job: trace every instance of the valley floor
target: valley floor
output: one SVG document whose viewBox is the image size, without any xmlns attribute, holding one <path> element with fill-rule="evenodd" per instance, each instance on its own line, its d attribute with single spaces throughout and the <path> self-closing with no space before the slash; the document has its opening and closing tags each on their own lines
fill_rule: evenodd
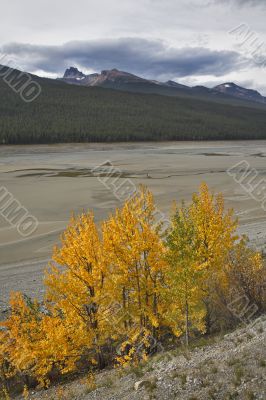
<svg viewBox="0 0 266 400">
<path fill-rule="evenodd" d="M 260 202 L 256 201 L 226 173 L 227 169 L 240 162 L 244 161 L 257 170 L 262 180 L 265 176 L 266 141 L 228 141 L 224 142 L 177 142 L 143 143 L 39 145 L 33 146 L 0 146 L 0 187 L 6 188 L 38 221 L 38 228 L 28 237 L 21 237 L 16 227 L 11 225 L 0 213 L 0 314 L 7 309 L 10 292 L 20 290 L 31 296 L 36 296 L 41 300 L 43 293 L 43 272 L 51 258 L 53 246 L 59 243 L 59 236 L 66 226 L 72 212 L 77 213 L 90 209 L 94 211 L 96 221 L 100 221 L 122 203 L 116 198 L 113 180 L 109 180 L 109 187 L 105 185 L 91 172 L 99 165 L 109 163 L 122 174 L 115 182 L 118 187 L 129 180 L 134 185 L 145 184 L 154 194 L 156 203 L 161 211 L 168 217 L 174 199 L 179 203 L 183 200 L 190 201 L 193 192 L 197 191 L 201 182 L 205 181 L 213 192 L 224 192 L 226 207 L 232 207 L 239 218 L 241 232 L 248 235 L 253 245 L 260 249 L 266 249 L 266 215 Z"/>
</svg>

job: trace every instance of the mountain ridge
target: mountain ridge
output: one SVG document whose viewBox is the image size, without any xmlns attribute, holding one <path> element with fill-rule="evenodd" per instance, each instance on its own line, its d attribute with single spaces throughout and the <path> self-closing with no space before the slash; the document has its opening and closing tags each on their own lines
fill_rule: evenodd
<svg viewBox="0 0 266 400">
<path fill-rule="evenodd" d="M 241 100 L 260 103 L 266 105 L 266 97 L 262 96 L 258 91 L 240 86 L 232 82 L 225 82 L 212 88 L 208 88 L 202 85 L 192 86 L 192 87 L 170 80 L 163 82 L 143 78 L 128 72 L 122 71 L 115 68 L 110 70 L 104 70 L 99 73 L 95 73 L 86 75 L 75 67 L 70 67 L 65 72 L 63 77 L 58 79 L 67 83 L 83 86 L 98 86 L 117 90 L 121 90 L 145 93 L 150 93 L 168 95 L 177 95 L 181 93 L 191 95 L 196 94 L 196 95 L 220 97 L 233 97 Z"/>
</svg>

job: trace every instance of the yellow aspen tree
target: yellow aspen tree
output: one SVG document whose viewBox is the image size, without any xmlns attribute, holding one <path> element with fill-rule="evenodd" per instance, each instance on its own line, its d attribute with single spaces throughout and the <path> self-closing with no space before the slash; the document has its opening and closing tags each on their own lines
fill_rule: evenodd
<svg viewBox="0 0 266 400">
<path fill-rule="evenodd" d="M 100 236 L 94 221 L 92 213 L 84 214 L 76 218 L 74 216 L 62 237 L 62 246 L 55 248 L 53 258 L 54 261 L 47 272 L 45 282 L 47 286 L 47 300 L 53 303 L 58 315 L 61 316 L 61 326 L 66 335 L 73 344 L 79 357 L 83 349 L 87 353 L 91 348 L 96 350 L 97 361 L 100 368 L 104 367 L 104 361 L 101 347 L 108 333 L 105 328 L 106 321 L 100 317 L 104 312 L 101 299 L 105 294 L 104 290 L 105 270 L 105 258 L 102 249 L 102 245 Z M 94 357 L 91 362 L 95 362 Z"/>
<path fill-rule="evenodd" d="M 173 219 L 173 227 L 168 239 L 168 252 L 167 257 L 170 268 L 167 277 L 169 290 L 165 292 L 167 296 L 172 296 L 173 302 L 168 313 L 175 323 L 181 324 L 181 332 L 185 330 L 187 344 L 189 337 L 189 327 L 203 331 L 210 326 L 210 293 L 217 283 L 227 285 L 225 271 L 229 253 L 238 238 L 236 234 L 237 221 L 233 217 L 232 210 L 225 211 L 223 195 L 219 194 L 215 196 L 209 192 L 208 186 L 204 183 L 200 187 L 199 193 L 193 195 L 192 202 L 188 207 L 183 206 L 176 213 Z"/>
<path fill-rule="evenodd" d="M 204 324 L 205 312 L 202 300 L 202 286 L 203 282 L 206 277 L 206 263 L 199 262 L 197 255 L 197 251 L 199 244 L 195 229 L 194 222 L 190 214 L 190 210 L 183 205 L 179 210 L 177 210 L 172 220 L 172 229 L 167 239 L 167 252 L 166 257 L 169 267 L 165 276 L 166 284 L 164 295 L 167 307 L 165 316 L 167 323 L 172 329 L 175 335 L 179 336 L 185 332 L 186 345 L 189 344 L 190 329 L 197 329 L 204 332 Z"/>
<path fill-rule="evenodd" d="M 37 379 L 41 386 L 48 386 L 50 382 L 49 375 L 55 368 L 63 372 L 70 369 L 69 365 L 72 360 L 76 360 L 76 353 L 75 346 L 70 344 L 68 334 L 72 331 L 70 326 L 67 332 L 62 329 L 62 319 L 54 315 L 51 307 L 42 311 L 43 306 L 20 293 L 12 294 L 10 303 L 11 309 L 11 313 L 4 325 L 7 330 L 5 334 L 4 354 L 9 366 L 9 373 L 8 377 L 12 376 L 11 373 L 16 374 L 22 378 L 27 384 L 27 379 L 31 376 Z"/>
<path fill-rule="evenodd" d="M 207 267 L 210 273 L 214 271 L 218 272 L 223 266 L 229 250 L 233 247 L 238 237 L 236 230 L 238 224 L 233 215 L 233 209 L 225 210 L 224 199 L 222 194 L 215 195 L 210 192 L 206 183 L 202 183 L 198 194 L 193 194 L 192 203 L 190 207 L 190 214 L 194 224 L 197 238 L 197 258 L 203 262 L 207 263 Z"/>
<path fill-rule="evenodd" d="M 229 261 L 227 267 L 227 274 L 229 282 L 229 286 L 226 291 L 230 293 L 226 296 L 229 298 L 232 293 L 236 296 L 242 296 L 243 301 L 249 303 L 248 306 L 254 305 L 258 313 L 265 311 L 266 297 L 266 293 L 265 289 L 266 283 L 266 271 L 264 262 L 261 254 L 250 247 L 248 247 L 248 242 L 246 237 L 243 237 L 234 247 L 233 251 L 230 252 L 229 257 Z"/>
<path fill-rule="evenodd" d="M 206 309 L 206 329 L 209 333 L 211 326 L 211 303 L 213 303 L 210 296 L 216 296 L 215 289 L 218 283 L 221 285 L 228 285 L 225 272 L 228 259 L 228 255 L 230 251 L 234 246 L 238 238 L 236 231 L 238 223 L 231 209 L 227 210 L 225 208 L 223 195 L 220 193 L 216 195 L 210 193 L 209 189 L 206 183 L 202 183 L 200 187 L 199 193 L 193 195 L 192 202 L 190 206 L 190 214 L 194 224 L 198 245 L 196 251 L 197 258 L 199 263 L 205 263 L 206 269 L 208 273 L 204 282 L 204 286 L 205 294 L 204 301 Z"/>
<path fill-rule="evenodd" d="M 16 374 L 16 371 L 13 365 L 11 365 L 10 357 L 10 353 L 12 349 L 12 341 L 11 343 L 9 332 L 6 326 L 5 327 L 5 322 L 0 323 L 0 388 L 2 391 L 2 388 L 6 388 L 9 378 L 10 378 Z"/>
<path fill-rule="evenodd" d="M 8 354 L 9 362 L 14 371 L 21 376 L 27 377 L 30 374 L 34 375 L 34 370 L 36 367 L 36 350 L 39 345 L 39 341 L 42 336 L 41 325 L 40 320 L 39 305 L 37 301 L 32 302 L 29 298 L 19 293 L 12 293 L 10 301 L 11 313 L 7 321 L 5 321 L 4 325 L 7 329 L 6 334 L 6 350 Z"/>
<path fill-rule="evenodd" d="M 165 249 L 161 236 L 161 224 L 156 224 L 155 207 L 152 193 L 142 186 L 138 194 L 126 202 L 122 208 L 117 210 L 103 226 L 104 247 L 109 261 L 109 271 L 106 282 L 106 288 L 111 298 L 122 306 L 117 318 L 120 332 L 124 332 L 126 339 L 121 349 L 128 350 L 127 358 L 131 360 L 136 352 L 137 345 L 149 351 L 151 338 L 156 340 L 157 332 L 162 320 L 161 292 L 163 281 L 164 270 L 166 266 L 163 256 Z"/>
</svg>

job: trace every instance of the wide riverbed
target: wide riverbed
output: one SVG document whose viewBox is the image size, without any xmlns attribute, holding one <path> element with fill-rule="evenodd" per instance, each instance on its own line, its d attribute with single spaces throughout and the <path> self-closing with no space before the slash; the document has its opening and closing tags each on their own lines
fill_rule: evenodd
<svg viewBox="0 0 266 400">
<path fill-rule="evenodd" d="M 266 214 L 261 207 L 260 203 L 256 201 L 227 174 L 226 170 L 244 159 L 253 167 L 257 169 L 262 178 L 266 175 L 266 141 L 230 142 L 180 142 L 117 144 L 72 144 L 54 145 L 4 146 L 0 147 L 0 187 L 5 188 L 32 215 L 38 220 L 38 229 L 28 237 L 22 237 L 17 228 L 0 214 L 0 307 L 5 307 L 10 290 L 22 290 L 31 295 L 41 295 L 43 291 L 42 284 L 43 270 L 50 258 L 53 245 L 58 242 L 59 236 L 67 224 L 71 213 L 89 209 L 94 211 L 98 222 L 121 204 L 115 195 L 114 190 L 127 179 L 128 185 L 145 184 L 153 191 L 157 205 L 161 211 L 168 214 L 173 201 L 189 200 L 202 181 L 206 181 L 214 192 L 223 191 L 227 206 L 234 208 L 239 218 L 242 232 L 246 233 L 261 246 L 266 242 Z M 92 170 L 103 163 L 107 171 L 114 166 L 116 181 L 107 181 L 106 186 Z"/>
</svg>

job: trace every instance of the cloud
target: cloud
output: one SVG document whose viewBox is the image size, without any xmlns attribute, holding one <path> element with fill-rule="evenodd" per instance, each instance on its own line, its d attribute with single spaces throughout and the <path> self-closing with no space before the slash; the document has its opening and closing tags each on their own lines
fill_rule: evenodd
<svg viewBox="0 0 266 400">
<path fill-rule="evenodd" d="M 263 5 L 264 7 L 265 3 L 265 0 L 232 0 L 234 1 L 241 4 L 246 5 L 244 4 L 259 5 Z"/>
<path fill-rule="evenodd" d="M 233 70 L 237 70 L 247 64 L 245 58 L 235 51 L 223 51 L 213 50 L 202 47 L 185 47 L 181 48 L 173 47 L 162 41 L 158 40 L 151 40 L 139 38 L 121 38 L 119 39 L 114 39 L 83 41 L 74 41 L 61 45 L 52 46 L 15 43 L 7 44 L 1 47 L 1 52 L 13 59 L 25 70 L 32 72 L 41 70 L 47 73 L 53 73 L 62 74 L 64 69 L 72 65 L 88 70 L 99 71 L 103 69 L 117 68 L 147 77 L 157 79 L 188 76 L 192 74 L 221 76 Z"/>
<path fill-rule="evenodd" d="M 231 3 L 242 6 L 248 5 L 249 6 L 265 6 L 265 0 L 228 0 L 213 0 L 213 3 L 219 3 L 226 4 Z"/>
</svg>

